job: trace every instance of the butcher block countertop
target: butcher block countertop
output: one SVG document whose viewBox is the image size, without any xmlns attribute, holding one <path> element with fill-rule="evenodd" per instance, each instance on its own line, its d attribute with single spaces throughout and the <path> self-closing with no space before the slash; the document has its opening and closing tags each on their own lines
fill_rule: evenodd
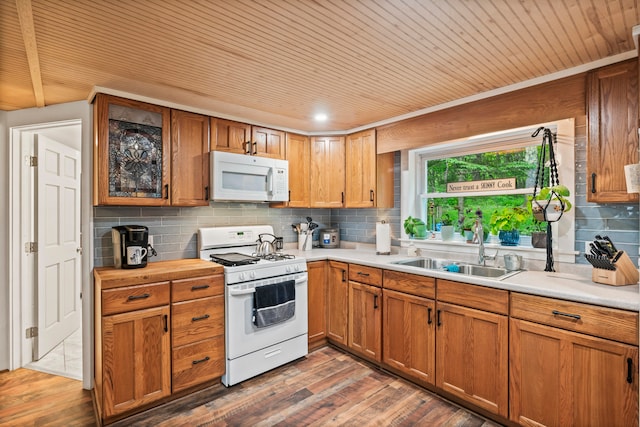
<svg viewBox="0 0 640 427">
<path fill-rule="evenodd" d="M 146 267 L 133 269 L 117 269 L 113 267 L 98 267 L 94 269 L 95 285 L 97 289 L 109 289 L 147 283 L 185 279 L 210 275 L 223 274 L 223 266 L 216 263 L 199 259 L 182 259 L 178 260 L 160 261 L 148 263 Z"/>
</svg>

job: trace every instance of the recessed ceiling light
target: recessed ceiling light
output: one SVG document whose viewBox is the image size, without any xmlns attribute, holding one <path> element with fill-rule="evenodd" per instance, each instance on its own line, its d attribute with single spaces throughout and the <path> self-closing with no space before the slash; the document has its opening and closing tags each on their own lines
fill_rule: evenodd
<svg viewBox="0 0 640 427">
<path fill-rule="evenodd" d="M 314 120 L 319 122 L 323 122 L 327 120 L 328 118 L 327 114 L 323 113 L 319 113 L 314 116 Z"/>
</svg>

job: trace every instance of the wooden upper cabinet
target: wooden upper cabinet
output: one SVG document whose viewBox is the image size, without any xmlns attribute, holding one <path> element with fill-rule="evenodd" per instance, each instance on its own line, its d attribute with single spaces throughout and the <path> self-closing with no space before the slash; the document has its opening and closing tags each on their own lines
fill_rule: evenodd
<svg viewBox="0 0 640 427">
<path fill-rule="evenodd" d="M 286 133 L 286 159 L 289 163 L 289 201 L 280 203 L 272 203 L 270 207 L 310 207 L 310 162 L 311 158 L 310 143 L 309 137 L 296 134 Z"/>
<path fill-rule="evenodd" d="M 172 110 L 171 115 L 171 132 L 172 136 L 171 153 L 171 199 L 172 205 L 185 206 L 209 206 L 209 117 L 184 111 Z"/>
<path fill-rule="evenodd" d="M 340 208 L 344 206 L 345 188 L 345 137 L 311 137 L 310 181 L 311 185 L 311 207 L 320 208 Z"/>
<path fill-rule="evenodd" d="M 252 126 L 252 132 L 251 155 L 255 155 L 263 157 L 268 157 L 278 159 L 285 159 L 285 132 L 271 129 Z"/>
<path fill-rule="evenodd" d="M 627 193 L 624 170 L 623 165 L 638 163 L 638 59 L 634 59 L 598 69 L 587 74 L 587 106 L 588 128 L 587 155 L 587 201 L 599 203 L 622 203 L 638 201 L 638 193 Z"/>
<path fill-rule="evenodd" d="M 171 203 L 169 191 L 170 165 L 170 108 L 163 107 L 104 94 L 97 94 L 94 103 L 94 205 L 105 205 L 165 206 Z"/>
<path fill-rule="evenodd" d="M 249 146 L 251 141 L 251 125 L 243 123 L 211 117 L 210 119 L 211 139 L 211 150 L 218 151 L 224 151 L 242 154 L 250 154 Z"/>
<path fill-rule="evenodd" d="M 285 132 L 266 128 L 252 126 L 244 123 L 212 117 L 210 120 L 211 126 L 211 149 L 215 151 L 224 151 L 242 154 L 254 155 L 279 159 L 285 159 Z"/>
<path fill-rule="evenodd" d="M 347 208 L 359 208 L 376 207 L 376 201 L 375 200 L 377 187 L 376 170 L 376 146 L 375 129 L 367 130 L 346 136 L 346 171 L 347 169 L 345 190 L 346 200 L 345 204 Z"/>
</svg>

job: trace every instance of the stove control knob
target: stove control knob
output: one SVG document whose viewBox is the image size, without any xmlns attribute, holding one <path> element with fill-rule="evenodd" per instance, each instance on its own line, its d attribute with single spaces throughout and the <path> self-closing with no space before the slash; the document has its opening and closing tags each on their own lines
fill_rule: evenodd
<svg viewBox="0 0 640 427">
<path fill-rule="evenodd" d="M 254 271 L 252 271 L 248 274 L 250 274 L 251 279 L 255 279 L 256 275 Z"/>
<path fill-rule="evenodd" d="M 285 268 L 287 273 L 291 273 L 291 266 L 286 266 L 286 268 Z"/>
<path fill-rule="evenodd" d="M 294 268 L 296 272 L 299 272 L 300 271 L 300 267 L 299 265 L 295 265 Z"/>
<path fill-rule="evenodd" d="M 239 279 L 240 281 L 244 281 L 245 279 L 245 274 L 241 272 L 240 274 L 239 272 Z"/>
</svg>

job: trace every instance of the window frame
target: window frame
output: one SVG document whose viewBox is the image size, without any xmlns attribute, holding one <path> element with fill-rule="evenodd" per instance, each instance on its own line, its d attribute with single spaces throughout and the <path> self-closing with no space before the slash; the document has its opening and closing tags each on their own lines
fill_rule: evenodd
<svg viewBox="0 0 640 427">
<path fill-rule="evenodd" d="M 565 119 L 553 122 L 517 128 L 434 144 L 407 151 L 407 177 L 401 182 L 402 193 L 401 213 L 403 219 L 410 215 L 426 219 L 424 198 L 441 197 L 459 197 L 478 196 L 478 193 L 457 193 L 446 196 L 442 193 L 424 193 L 425 173 L 423 163 L 428 158 L 443 158 L 526 146 L 540 144 L 543 136 L 538 136 L 537 141 L 531 138 L 531 134 L 540 126 L 545 126 L 558 134 L 555 150 L 560 183 L 567 186 L 571 192 L 570 200 L 574 208 L 564 214 L 561 220 L 552 224 L 554 258 L 561 262 L 575 263 L 575 221 L 575 129 L 575 119 Z M 420 248 L 467 253 L 477 253 L 477 245 L 468 244 L 462 241 L 451 241 L 445 242 L 439 239 L 413 240 L 408 238 L 401 226 L 402 231 L 401 246 L 407 246 L 411 243 Z M 527 259 L 546 260 L 546 250 L 524 246 L 502 246 L 498 243 L 486 243 L 486 248 L 493 249 L 522 253 Z M 533 194 L 533 187 L 509 191 L 492 191 L 491 194 Z"/>
</svg>

